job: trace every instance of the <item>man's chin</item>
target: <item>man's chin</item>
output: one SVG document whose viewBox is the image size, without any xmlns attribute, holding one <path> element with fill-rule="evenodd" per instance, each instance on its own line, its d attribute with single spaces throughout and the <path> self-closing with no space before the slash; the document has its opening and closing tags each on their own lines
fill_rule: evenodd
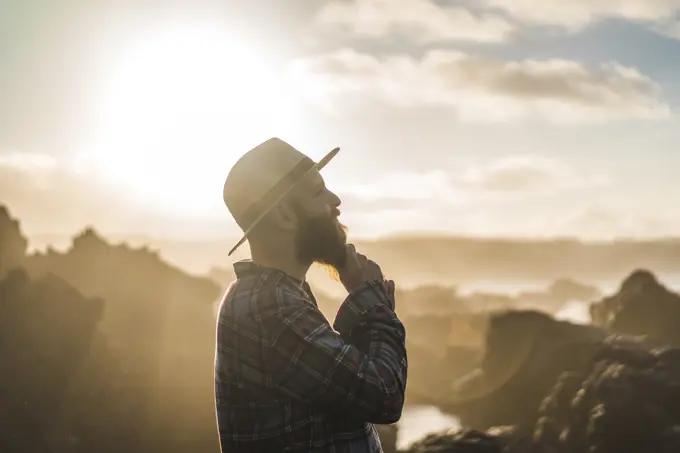
<svg viewBox="0 0 680 453">
<path fill-rule="evenodd" d="M 342 239 L 343 245 L 346 244 L 347 240 L 347 235 L 348 227 L 343 224 L 336 218 L 336 226 L 338 234 Z"/>
<path fill-rule="evenodd" d="M 326 270 L 326 271 L 333 280 L 339 281 L 339 271 L 344 265 L 346 260 L 345 257 L 345 248 L 343 245 L 338 251 L 337 255 L 332 259 L 315 260 L 315 264 Z"/>
</svg>

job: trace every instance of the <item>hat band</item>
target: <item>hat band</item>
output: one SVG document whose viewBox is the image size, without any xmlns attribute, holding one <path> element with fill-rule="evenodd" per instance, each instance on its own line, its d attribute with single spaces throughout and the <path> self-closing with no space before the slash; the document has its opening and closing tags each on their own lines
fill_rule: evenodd
<svg viewBox="0 0 680 453">
<path fill-rule="evenodd" d="M 282 194 L 288 190 L 304 176 L 309 171 L 315 166 L 315 162 L 305 155 L 302 160 L 279 180 L 261 199 L 251 205 L 243 214 L 242 219 L 246 225 L 251 226 L 258 218 L 261 214 L 271 207 Z"/>
</svg>

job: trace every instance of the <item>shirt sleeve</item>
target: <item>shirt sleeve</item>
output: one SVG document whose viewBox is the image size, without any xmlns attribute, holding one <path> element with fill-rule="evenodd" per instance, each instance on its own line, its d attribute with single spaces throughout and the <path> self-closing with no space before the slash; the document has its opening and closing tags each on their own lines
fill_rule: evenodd
<svg viewBox="0 0 680 453">
<path fill-rule="evenodd" d="M 302 295 L 278 288 L 275 293 L 277 310 L 261 319 L 266 335 L 267 364 L 271 384 L 279 393 L 306 403 L 344 412 L 350 417 L 371 423 L 386 424 L 398 421 L 403 408 L 407 368 L 404 327 L 392 309 L 394 303 L 385 292 L 381 282 L 371 281 L 362 285 L 350 294 L 338 311 L 335 323 L 336 332 L 317 308 Z M 359 333 L 366 343 L 361 349 L 343 339 L 357 337 Z"/>
</svg>

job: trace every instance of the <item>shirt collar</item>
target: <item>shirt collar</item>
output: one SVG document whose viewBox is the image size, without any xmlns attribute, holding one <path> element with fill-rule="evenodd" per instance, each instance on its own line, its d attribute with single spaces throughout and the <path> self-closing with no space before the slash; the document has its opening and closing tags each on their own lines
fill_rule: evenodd
<svg viewBox="0 0 680 453">
<path fill-rule="evenodd" d="M 232 264 L 237 278 L 242 278 L 250 276 L 259 276 L 276 280 L 279 283 L 288 283 L 298 287 L 302 287 L 310 296 L 312 295 L 311 288 L 306 280 L 302 281 L 290 275 L 279 269 L 263 266 L 258 264 L 251 260 L 241 260 Z"/>
</svg>

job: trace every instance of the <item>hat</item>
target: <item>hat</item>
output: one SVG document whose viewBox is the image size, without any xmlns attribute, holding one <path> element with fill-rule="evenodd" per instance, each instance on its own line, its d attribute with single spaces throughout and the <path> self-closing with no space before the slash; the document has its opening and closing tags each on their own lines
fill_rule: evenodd
<svg viewBox="0 0 680 453">
<path fill-rule="evenodd" d="M 317 163 L 288 143 L 278 138 L 271 138 L 246 152 L 234 165 L 225 180 L 223 192 L 223 199 L 230 212 L 245 234 L 229 252 L 229 256 L 247 240 L 248 235 L 259 222 L 312 170 L 322 170 L 341 148 L 333 149 Z"/>
</svg>

